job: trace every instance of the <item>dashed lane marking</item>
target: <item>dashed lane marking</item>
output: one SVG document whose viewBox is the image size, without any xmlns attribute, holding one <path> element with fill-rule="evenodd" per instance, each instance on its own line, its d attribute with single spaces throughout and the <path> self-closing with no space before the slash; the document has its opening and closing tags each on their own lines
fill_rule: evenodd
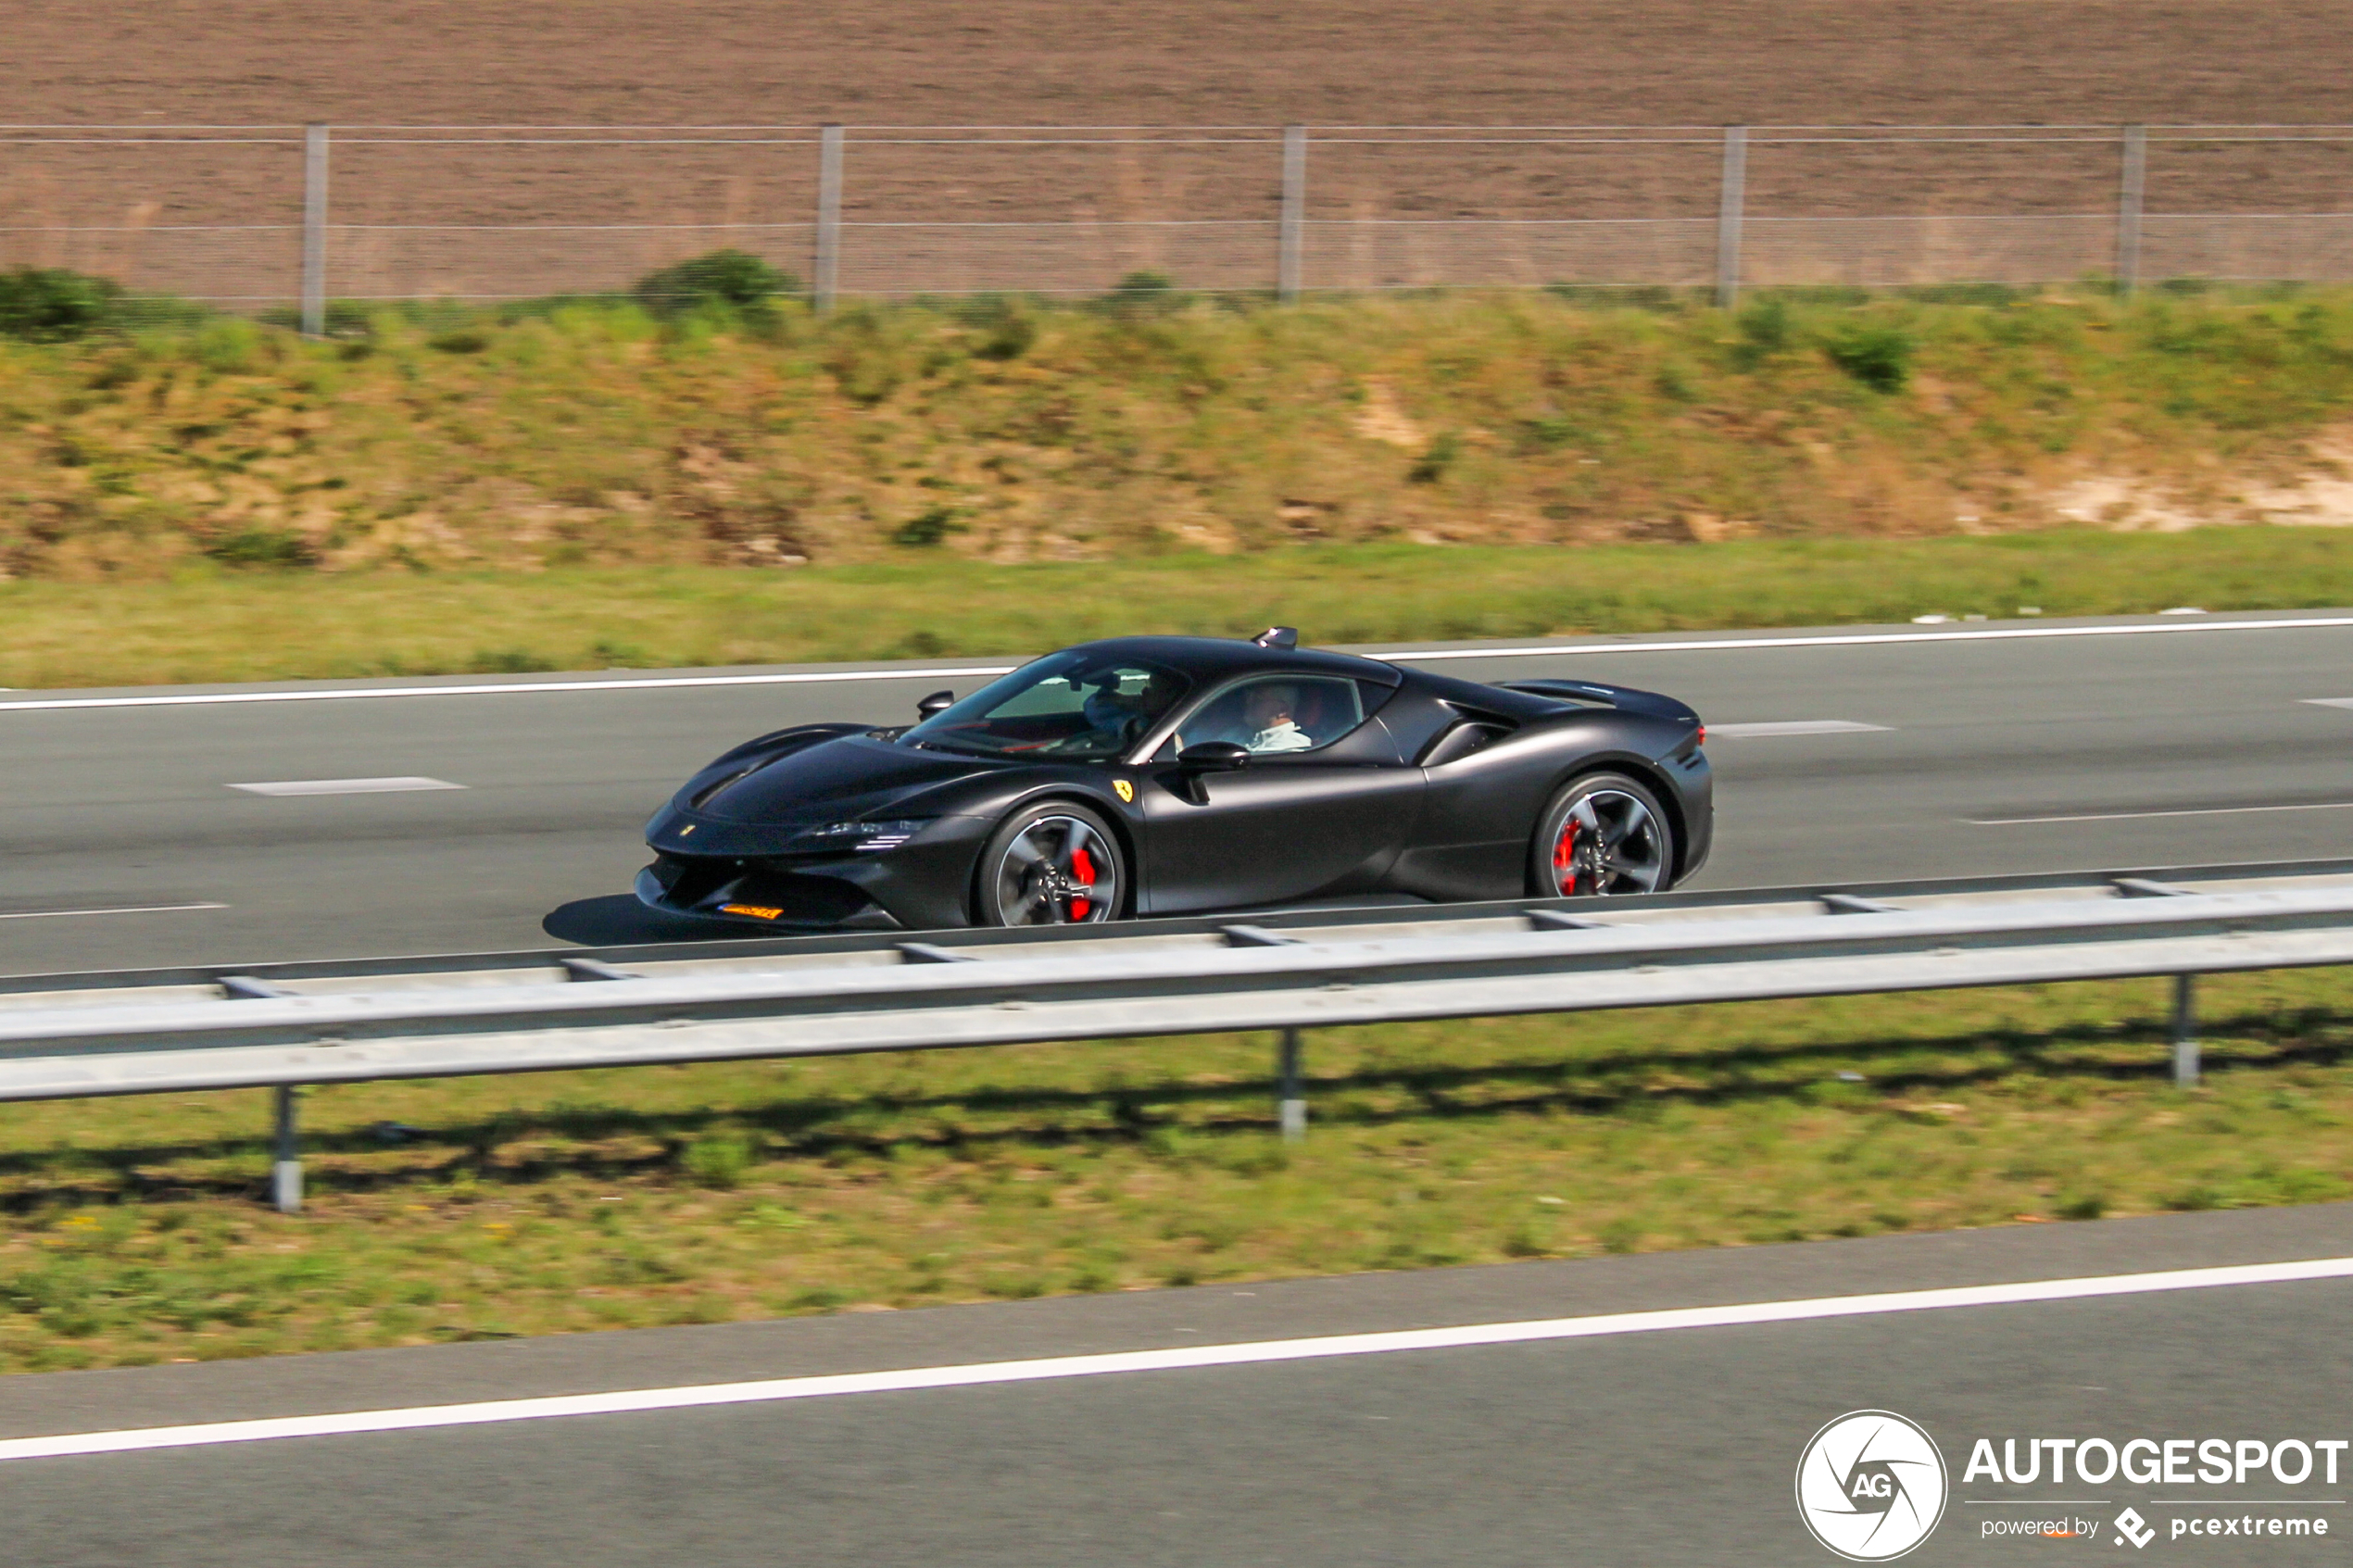
<svg viewBox="0 0 2353 1568">
<path fill-rule="evenodd" d="M 230 908 L 227 904 L 215 901 L 192 902 L 137 906 L 116 906 L 7 911 L 0 913 L 0 920 L 17 920 L 213 910 Z"/>
<path fill-rule="evenodd" d="M 2353 801 L 2263 805 L 2221 808 L 2181 809 L 1968 820 L 1969 825 L 2001 826 L 2068 823 L 2093 822 L 2199 817 L 2219 815 L 2291 812 L 2353 809 Z"/>
<path fill-rule="evenodd" d="M 1709 724 L 1706 728 L 1708 738 L 1761 738 L 1870 733 L 1890 733 L 1890 727 L 1856 721 L 1837 720 L 1813 720 L 1717 724 Z"/>
<path fill-rule="evenodd" d="M 459 790 L 468 786 L 424 776 L 383 777 L 309 780 L 231 784 L 228 788 L 265 797 L 306 797 Z"/>
</svg>

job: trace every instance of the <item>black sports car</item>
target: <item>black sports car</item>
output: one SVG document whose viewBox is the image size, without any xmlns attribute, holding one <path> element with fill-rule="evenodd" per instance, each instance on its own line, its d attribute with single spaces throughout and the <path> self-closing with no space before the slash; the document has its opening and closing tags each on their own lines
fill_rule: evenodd
<svg viewBox="0 0 2353 1568">
<path fill-rule="evenodd" d="M 1290 628 L 1249 641 L 1148 636 L 1089 642 L 1038 659 L 961 699 L 940 691 L 919 704 L 920 722 L 898 729 L 847 722 L 800 725 L 748 741 L 697 773 L 647 828 L 657 859 L 636 880 L 639 899 L 665 911 L 778 926 L 1048 924 L 1251 908 L 1386 893 L 1444 900 L 1662 891 L 1696 872 L 1711 844 L 1711 781 L 1699 717 L 1685 704 L 1654 694 L 1581 681 L 1518 681 L 1486 686 L 1367 658 L 1300 648 Z"/>
</svg>

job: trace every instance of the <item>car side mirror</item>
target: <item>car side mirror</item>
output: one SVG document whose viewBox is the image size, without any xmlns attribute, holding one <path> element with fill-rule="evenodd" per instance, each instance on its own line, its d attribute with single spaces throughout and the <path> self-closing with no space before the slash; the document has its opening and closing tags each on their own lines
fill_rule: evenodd
<svg viewBox="0 0 2353 1568">
<path fill-rule="evenodd" d="M 1212 741 L 1200 743 L 1187 747 L 1177 756 L 1178 767 L 1188 772 L 1200 773 L 1228 771 L 1245 768 L 1252 756 L 1242 745 L 1228 741 Z"/>
<path fill-rule="evenodd" d="M 920 699 L 917 705 L 919 720 L 927 720 L 950 708 L 956 701 L 953 690 L 940 690 Z"/>
</svg>

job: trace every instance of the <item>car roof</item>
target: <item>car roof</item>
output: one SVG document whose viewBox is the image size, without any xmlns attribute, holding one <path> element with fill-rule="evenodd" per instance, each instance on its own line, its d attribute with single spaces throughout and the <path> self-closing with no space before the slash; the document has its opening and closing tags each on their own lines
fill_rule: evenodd
<svg viewBox="0 0 2353 1568">
<path fill-rule="evenodd" d="M 1111 638 L 1077 645 L 1064 651 L 1158 663 L 1176 670 L 1199 681 L 1212 682 L 1240 674 L 1263 672 L 1331 675 L 1364 680 L 1393 687 L 1403 683 L 1404 671 L 1378 659 L 1318 649 L 1266 647 L 1246 640 L 1167 635 Z"/>
</svg>

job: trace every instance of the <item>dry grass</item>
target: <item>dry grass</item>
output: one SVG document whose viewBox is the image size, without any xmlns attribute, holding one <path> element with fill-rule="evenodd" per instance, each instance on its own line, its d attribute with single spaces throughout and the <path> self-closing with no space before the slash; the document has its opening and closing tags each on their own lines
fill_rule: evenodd
<svg viewBox="0 0 2353 1568">
<path fill-rule="evenodd" d="M 2353 1195 L 2353 991 L 2335 974 L 2222 978 L 2204 986 L 2210 1086 L 2183 1094 L 2165 1082 L 2161 987 L 2146 983 L 1319 1032 L 1308 1041 L 1314 1126 L 1295 1150 L 1272 1135 L 1269 1044 L 1257 1036 L 333 1088 L 306 1098 L 311 1207 L 291 1220 L 259 1209 L 267 1104 L 253 1093 L 11 1108 L 0 1123 L 0 1367 L 31 1371 L 1275 1277 L 2328 1199 Z"/>
</svg>

